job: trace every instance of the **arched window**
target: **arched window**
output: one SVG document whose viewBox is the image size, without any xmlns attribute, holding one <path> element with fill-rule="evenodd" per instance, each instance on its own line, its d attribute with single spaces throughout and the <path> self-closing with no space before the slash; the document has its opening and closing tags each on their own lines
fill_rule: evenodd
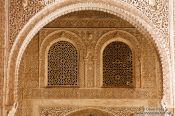
<svg viewBox="0 0 175 116">
<path fill-rule="evenodd" d="M 64 41 L 60 41 L 55 43 L 50 47 L 48 54 L 48 86 L 75 86 L 77 85 L 78 67 L 78 61 L 77 63 L 78 58 L 77 51 L 75 47 L 70 42 Z"/>
<path fill-rule="evenodd" d="M 132 52 L 128 45 L 122 42 L 116 41 L 115 41 L 106 46 L 103 52 L 103 87 L 132 87 L 133 85 L 133 69 Z"/>
</svg>

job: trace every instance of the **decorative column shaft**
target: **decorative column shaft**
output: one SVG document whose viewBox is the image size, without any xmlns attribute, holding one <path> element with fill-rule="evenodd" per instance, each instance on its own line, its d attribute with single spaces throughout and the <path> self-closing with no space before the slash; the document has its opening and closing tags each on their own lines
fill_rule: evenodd
<svg viewBox="0 0 175 116">
<path fill-rule="evenodd" d="M 93 70 L 94 75 L 93 73 L 94 77 L 94 87 L 96 88 L 97 87 L 97 83 L 95 82 L 97 82 L 96 75 L 96 67 L 97 59 L 95 57 L 93 60 L 94 69 Z"/>
</svg>

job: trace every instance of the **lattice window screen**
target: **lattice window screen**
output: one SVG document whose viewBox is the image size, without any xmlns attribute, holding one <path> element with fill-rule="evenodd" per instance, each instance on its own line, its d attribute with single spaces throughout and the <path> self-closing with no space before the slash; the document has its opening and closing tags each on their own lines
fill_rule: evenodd
<svg viewBox="0 0 175 116">
<path fill-rule="evenodd" d="M 77 85 L 78 65 L 77 59 L 78 57 L 76 48 L 70 43 L 66 41 L 60 41 L 52 45 L 48 53 L 48 85 L 51 86 L 63 86 L 68 85 L 72 86 Z"/>
<path fill-rule="evenodd" d="M 132 58 L 132 52 L 128 45 L 122 42 L 112 42 L 104 49 L 103 54 L 103 86 L 106 87 L 132 87 L 133 79 L 132 75 L 133 77 Z"/>
</svg>

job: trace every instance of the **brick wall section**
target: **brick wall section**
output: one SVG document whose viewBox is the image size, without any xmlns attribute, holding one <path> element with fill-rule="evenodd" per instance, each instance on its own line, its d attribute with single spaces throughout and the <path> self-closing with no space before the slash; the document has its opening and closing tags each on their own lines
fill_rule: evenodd
<svg viewBox="0 0 175 116">
<path fill-rule="evenodd" d="M 3 90 L 3 83 L 4 79 L 3 81 L 4 75 L 4 47 L 5 49 L 4 45 L 5 33 L 5 0 L 0 0 L 0 115 L 2 116 L 2 106 L 3 100 L 2 102 L 3 98 L 3 92 L 2 94 Z"/>
</svg>

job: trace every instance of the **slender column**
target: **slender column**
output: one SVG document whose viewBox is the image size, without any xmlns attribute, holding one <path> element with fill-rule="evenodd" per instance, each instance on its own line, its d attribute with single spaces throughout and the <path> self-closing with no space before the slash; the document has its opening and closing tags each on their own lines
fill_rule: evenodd
<svg viewBox="0 0 175 116">
<path fill-rule="evenodd" d="M 84 87 L 87 88 L 88 84 L 87 86 L 88 81 L 87 83 L 88 79 L 87 81 L 88 76 L 87 78 L 88 74 L 87 76 L 88 72 L 88 67 L 87 62 L 88 64 L 88 58 L 85 58 L 84 61 L 85 65 L 84 66 L 85 70 L 83 71 L 85 71 L 84 75 L 85 75 L 84 83 Z"/>
<path fill-rule="evenodd" d="M 97 82 L 96 71 L 96 67 L 97 59 L 95 57 L 93 60 L 94 67 L 93 71 L 94 69 L 93 73 L 94 77 L 94 87 L 96 88 L 97 87 L 97 83 L 95 82 Z"/>
</svg>

